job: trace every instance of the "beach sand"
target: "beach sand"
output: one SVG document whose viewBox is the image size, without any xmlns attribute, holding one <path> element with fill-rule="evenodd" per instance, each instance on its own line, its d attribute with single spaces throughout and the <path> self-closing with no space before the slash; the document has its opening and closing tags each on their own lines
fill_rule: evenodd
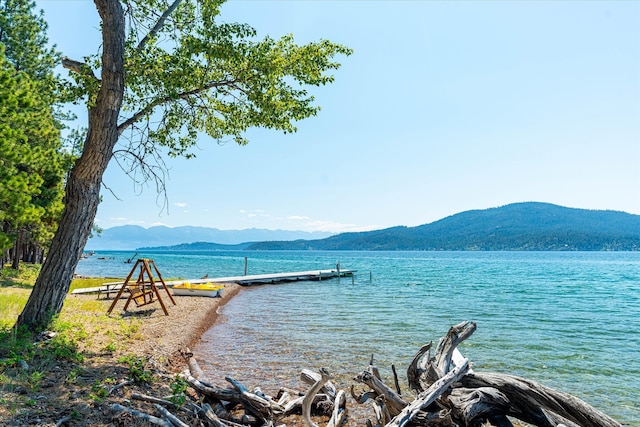
<svg viewBox="0 0 640 427">
<path fill-rule="evenodd" d="M 136 354 L 161 361 L 165 359 L 168 363 L 167 368 L 182 370 L 184 366 L 184 359 L 180 355 L 188 349 L 192 349 L 197 343 L 205 332 L 215 324 L 218 318 L 218 310 L 239 292 L 242 287 L 234 283 L 227 283 L 220 298 L 174 296 L 177 305 L 173 307 L 166 297 L 162 299 L 169 310 L 169 316 L 164 315 L 159 306 L 147 317 L 145 307 L 128 311 L 134 316 L 138 313 L 144 313 L 144 319 L 141 332 L 146 338 L 135 344 L 131 351 Z"/>
</svg>

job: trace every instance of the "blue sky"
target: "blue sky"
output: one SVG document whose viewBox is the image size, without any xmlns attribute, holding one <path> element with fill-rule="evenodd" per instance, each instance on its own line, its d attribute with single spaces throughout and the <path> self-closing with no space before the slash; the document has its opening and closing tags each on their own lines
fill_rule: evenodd
<svg viewBox="0 0 640 427">
<path fill-rule="evenodd" d="M 105 189 L 96 221 L 103 228 L 126 224 L 179 226 L 196 225 L 227 229 L 257 228 L 339 232 L 378 229 L 398 225 L 417 226 L 460 212 L 526 201 L 537 201 L 584 209 L 608 209 L 640 214 L 640 1 L 586 1 L 311 1 L 231 0 L 222 7 L 221 21 L 249 23 L 263 36 L 278 37 L 291 32 L 299 43 L 325 38 L 354 48 L 353 56 L 339 58 L 343 65 L 331 86 L 311 90 L 322 109 L 318 116 L 299 123 L 296 135 L 263 130 L 249 131 L 249 146 L 222 145 L 202 136 L 195 160 L 169 159 L 170 178 L 167 182 L 168 211 L 152 187 L 140 193 L 113 162 L 103 180 L 115 195 Z M 76 60 L 99 49 L 99 19 L 93 3 L 87 0 L 38 0 L 49 24 L 49 39 L 65 55 Z"/>
</svg>

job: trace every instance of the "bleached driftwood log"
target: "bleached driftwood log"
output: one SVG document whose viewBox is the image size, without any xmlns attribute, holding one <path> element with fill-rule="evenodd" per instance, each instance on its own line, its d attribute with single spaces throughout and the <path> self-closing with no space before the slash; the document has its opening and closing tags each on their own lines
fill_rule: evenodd
<svg viewBox="0 0 640 427">
<path fill-rule="evenodd" d="M 258 417 L 262 417 L 266 420 L 272 419 L 276 416 L 282 414 L 285 409 L 274 400 L 262 393 L 258 394 L 248 391 L 246 387 L 231 377 L 225 377 L 225 380 L 231 384 L 240 394 L 240 401 L 245 407 L 247 409 Z"/>
<path fill-rule="evenodd" d="M 418 394 L 419 393 L 424 390 L 420 384 L 419 378 L 426 373 L 428 367 L 428 363 L 430 359 L 430 351 L 432 346 L 432 342 L 422 346 L 417 352 L 412 361 L 407 369 L 407 379 L 409 388 Z"/>
<path fill-rule="evenodd" d="M 352 395 L 359 404 L 370 400 L 374 406 L 375 424 L 390 427 L 399 427 L 407 425 L 477 426 L 483 424 L 502 427 L 512 427 L 509 416 L 540 427 L 556 427 L 561 425 L 568 427 L 619 427 L 621 424 L 577 398 L 566 393 L 559 392 L 527 379 L 502 374 L 482 373 L 474 372 L 458 349 L 459 344 L 470 337 L 476 329 L 476 323 L 466 321 L 452 326 L 445 337 L 439 340 L 435 353 L 431 356 L 432 343 L 422 346 L 415 355 L 407 370 L 408 387 L 418 395 L 411 403 L 405 402 L 401 396 L 383 383 L 374 367 L 370 365 L 356 380 L 369 386 L 371 390 L 358 396 L 352 391 Z M 394 418 L 387 423 L 383 413 L 386 408 Z"/>
<path fill-rule="evenodd" d="M 205 419 L 211 427 L 228 427 L 216 414 L 213 410 L 210 404 L 206 403 L 202 403 L 202 413 Z"/>
<path fill-rule="evenodd" d="M 155 403 L 154 405 L 157 411 L 162 414 L 165 419 L 169 420 L 172 425 L 176 427 L 189 427 L 189 425 L 185 423 L 176 416 L 170 412 L 165 408 L 159 404 Z"/>
<path fill-rule="evenodd" d="M 263 421 L 269 420 L 273 418 L 275 413 L 282 412 L 283 408 L 279 406 L 276 402 L 269 401 L 247 391 L 243 386 L 232 379 L 228 379 L 234 384 L 235 388 L 231 389 L 224 389 L 196 379 L 185 371 L 180 375 L 191 387 L 201 394 L 216 401 L 225 401 L 240 404 L 249 412 Z"/>
<path fill-rule="evenodd" d="M 282 397 L 278 402 L 284 406 L 284 413 L 281 415 L 284 417 L 295 414 L 302 414 L 302 404 L 305 396 L 303 393 L 301 396 L 297 396 L 294 398 L 290 395 Z M 333 409 L 333 402 L 327 394 L 316 394 L 311 404 L 311 408 L 310 409 L 312 414 L 321 414 L 328 415 L 332 413 Z"/>
<path fill-rule="evenodd" d="M 554 427 L 561 424 L 571 427 L 575 426 L 614 427 L 622 426 L 611 418 L 570 394 L 559 392 L 527 379 L 501 374 L 477 373 L 471 370 L 459 378 L 458 382 L 449 394 L 438 400 L 438 404 L 450 410 L 455 421 L 461 425 L 468 426 L 488 420 L 495 424 L 510 425 L 506 417 L 510 416 L 540 427 Z M 451 327 L 446 336 L 440 340 L 434 357 L 430 358 L 428 346 L 421 348 L 411 364 L 407 375 L 411 386 L 415 389 L 423 389 L 436 382 L 464 359 L 457 349 L 458 345 L 473 334 L 476 329 L 476 324 L 472 322 L 463 322 Z M 428 360 L 425 367 L 425 355 Z"/>
<path fill-rule="evenodd" d="M 497 390 L 508 400 L 502 409 L 504 414 L 541 427 L 555 427 L 559 422 L 568 426 L 572 425 L 600 427 L 619 427 L 621 424 L 576 397 L 569 394 L 557 391 L 530 380 L 514 376 L 492 373 L 472 373 L 461 379 L 461 386 L 477 390 L 479 394 L 483 393 L 487 388 Z"/>
<path fill-rule="evenodd" d="M 204 373 L 198 363 L 194 355 L 188 347 L 182 356 L 186 359 L 189 370 L 194 378 L 199 379 L 204 379 Z"/>
<path fill-rule="evenodd" d="M 300 379 L 307 384 L 312 385 L 321 379 L 321 374 L 315 372 L 308 369 L 303 369 L 300 375 Z M 334 385 L 329 378 L 323 385 L 319 391 L 324 392 L 331 400 L 335 399 L 337 392 L 335 385 Z"/>
</svg>

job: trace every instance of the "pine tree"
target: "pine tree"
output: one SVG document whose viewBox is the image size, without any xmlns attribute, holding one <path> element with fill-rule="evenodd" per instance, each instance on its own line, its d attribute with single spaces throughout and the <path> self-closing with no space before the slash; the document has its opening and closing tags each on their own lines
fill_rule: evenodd
<svg viewBox="0 0 640 427">
<path fill-rule="evenodd" d="M 28 0 L 0 0 L 0 41 L 5 47 L 5 56 L 17 72 L 24 72 L 33 80 L 44 86 L 39 89 L 44 89 L 49 96 L 55 93 L 55 85 L 54 68 L 60 59 L 60 55 L 56 52 L 55 47 L 48 47 L 47 26 L 42 10 L 37 15 L 34 11 L 36 2 Z"/>
<path fill-rule="evenodd" d="M 30 94 L 18 93 L 18 108 L 13 119 L 6 116 L 0 118 L 6 126 L 11 120 L 12 132 L 20 135 L 13 137 L 13 154 L 4 151 L 3 158 L 9 165 L 0 173 L 8 176 L 4 187 L 13 189 L 0 197 L 0 203 L 4 208 L 0 217 L 0 231 L 3 235 L 1 248 L 12 247 L 12 267 L 17 269 L 24 252 L 23 247 L 36 247 L 41 254 L 51 240 L 62 210 L 62 199 L 64 192 L 64 172 L 70 168 L 70 157 L 63 152 L 59 129 L 64 128 L 59 119 L 59 103 L 62 99 L 61 85 L 53 70 L 60 57 L 53 47 L 49 47 L 46 34 L 47 26 L 42 14 L 34 12 L 35 2 L 26 0 L 0 0 L 0 45 L 3 49 L 3 69 L 6 75 L 3 84 L 21 82 L 20 90 Z M 11 210 L 21 211 L 20 215 Z M 5 262 L 0 262 L 1 269 Z"/>
<path fill-rule="evenodd" d="M 40 92 L 25 72 L 16 72 L 4 55 L 4 50 L 0 44 L 0 222 L 3 226 L 0 232 L 0 250 L 7 250 L 18 240 L 21 230 L 29 227 L 36 228 L 48 207 L 48 203 L 42 203 L 43 190 L 54 188 L 62 173 L 56 152 L 56 146 L 59 140 L 59 132 L 56 127 L 48 104 L 39 97 Z M 47 199 L 51 199 L 51 195 L 45 195 Z M 57 194 L 52 199 L 59 199 Z"/>
</svg>

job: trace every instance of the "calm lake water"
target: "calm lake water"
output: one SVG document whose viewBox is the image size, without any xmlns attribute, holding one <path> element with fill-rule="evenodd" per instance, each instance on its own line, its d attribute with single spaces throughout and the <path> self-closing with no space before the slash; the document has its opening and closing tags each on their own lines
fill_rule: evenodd
<svg viewBox="0 0 640 427">
<path fill-rule="evenodd" d="M 358 270 L 355 277 L 316 282 L 303 282 L 247 288 L 222 308 L 223 320 L 206 333 L 195 351 L 206 372 L 215 379 L 232 376 L 249 386 L 275 392 L 280 385 L 300 388 L 299 371 L 327 367 L 344 389 L 354 382 L 350 379 L 366 367 L 372 355 L 383 376 L 391 379 L 391 363 L 397 367 L 402 385 L 406 368 L 419 346 L 444 336 L 450 326 L 466 319 L 477 323 L 478 330 L 459 350 L 472 361 L 475 370 L 520 375 L 581 398 L 621 422 L 640 427 L 640 252 L 315 252 L 288 251 L 236 252 L 141 253 L 137 256 L 153 258 L 165 278 L 190 278 L 243 275 L 244 257 L 248 257 L 248 274 L 333 268 L 338 260 L 344 269 Z M 89 276 L 124 277 L 132 266 L 122 262 L 134 252 L 101 252 L 80 263 L 76 273 Z"/>
</svg>

